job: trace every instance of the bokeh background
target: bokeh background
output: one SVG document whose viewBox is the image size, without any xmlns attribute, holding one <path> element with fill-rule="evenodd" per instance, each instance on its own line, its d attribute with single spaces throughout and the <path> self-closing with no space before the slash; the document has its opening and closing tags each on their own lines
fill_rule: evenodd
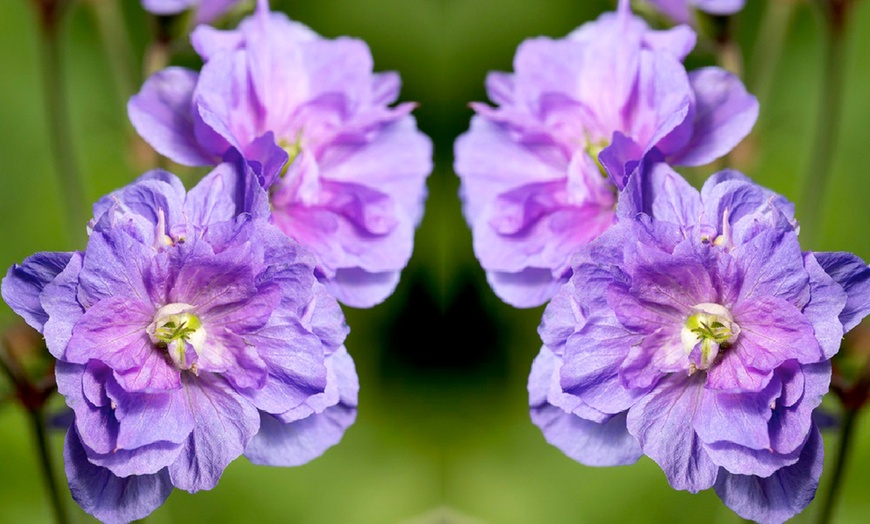
<svg viewBox="0 0 870 524">
<path fill-rule="evenodd" d="M 457 194 L 458 180 L 452 172 L 452 141 L 469 126 L 468 101 L 486 100 L 483 82 L 488 70 L 510 70 L 515 47 L 525 38 L 541 35 L 559 37 L 616 5 L 606 0 L 273 0 L 272 5 L 328 37 L 350 35 L 368 41 L 378 70 L 399 70 L 404 81 L 402 100 L 418 101 L 418 126 L 435 141 L 435 170 L 430 179 L 427 212 L 416 238 L 416 251 L 395 295 L 373 310 L 345 310 L 352 331 L 346 344 L 357 364 L 361 384 L 359 418 L 340 444 L 306 466 L 287 469 L 251 466 L 243 457 L 228 467 L 217 489 L 192 495 L 177 490 L 147 521 L 151 523 L 194 522 L 387 523 L 740 522 L 711 491 L 695 495 L 671 490 L 661 470 L 646 457 L 630 467 L 599 469 L 582 466 L 549 445 L 528 418 L 526 381 L 530 365 L 541 344 L 535 332 L 543 309 L 516 310 L 498 301 L 474 258 Z M 74 1 L 63 29 L 64 88 L 70 99 L 72 138 L 89 205 L 98 197 L 133 180 L 156 161 L 134 138 L 124 107 L 130 89 L 138 90 L 146 48 L 158 24 L 133 0 L 117 1 L 119 21 L 99 25 L 109 0 Z M 0 5 L 0 263 L 1 270 L 39 250 L 70 250 L 62 204 L 66 197 L 56 183 L 43 101 L 38 24 L 29 0 L 1 0 Z M 793 0 L 753 0 L 734 20 L 734 34 L 745 61 L 748 86 L 763 94 L 760 118 L 752 135 L 732 159 L 753 178 L 794 200 L 800 197 L 813 144 L 823 62 L 821 23 L 808 2 L 797 2 L 780 60 L 758 64 L 759 57 L 775 40 L 759 31 L 769 3 Z M 870 2 L 858 2 L 849 24 L 843 114 L 821 221 L 816 250 L 848 250 L 870 260 L 870 95 Z M 0 381 L 0 522 L 52 522 L 38 470 L 33 438 L 24 411 L 7 397 L 9 383 Z M 837 522 L 870 522 L 870 415 L 861 417 L 837 515 Z M 109 57 L 115 55 L 136 81 L 119 83 Z M 715 62 L 709 47 L 691 55 L 689 67 Z M 196 67 L 195 56 L 181 46 L 172 61 Z M 15 316 L 0 304 L 0 328 L 11 325 Z M 709 166 L 687 174 L 699 184 L 716 166 Z M 203 171 L 181 170 L 189 188 Z M 107 45 L 107 27 L 128 46 Z M 829 467 L 837 435 L 826 434 Z M 75 523 L 92 520 L 71 503 Z M 51 439 L 60 471 L 60 432 Z M 796 521 L 809 522 L 818 508 L 811 505 Z"/>
</svg>

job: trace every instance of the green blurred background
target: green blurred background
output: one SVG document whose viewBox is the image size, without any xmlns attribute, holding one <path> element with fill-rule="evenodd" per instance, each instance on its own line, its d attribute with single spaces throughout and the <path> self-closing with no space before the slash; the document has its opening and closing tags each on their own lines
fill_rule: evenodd
<svg viewBox="0 0 870 524">
<path fill-rule="evenodd" d="M 615 5 L 605 0 L 362 0 L 273 1 L 273 5 L 327 37 L 351 35 L 368 41 L 378 70 L 399 70 L 404 81 L 402 100 L 419 101 L 418 126 L 435 141 L 436 168 L 429 180 L 428 210 L 416 237 L 416 251 L 395 295 L 374 310 L 345 310 L 352 331 L 346 344 L 358 366 L 361 386 L 359 417 L 339 445 L 308 465 L 290 469 L 255 467 L 242 458 L 228 467 L 217 489 L 192 495 L 177 490 L 147 521 L 152 523 L 227 522 L 371 523 L 740 522 L 711 491 L 695 495 L 671 490 L 661 470 L 646 457 L 631 467 L 598 469 L 581 466 L 548 445 L 528 417 L 526 383 L 529 367 L 541 344 L 535 331 L 543 308 L 515 311 L 493 296 L 471 251 L 471 238 L 461 216 L 452 161 L 452 141 L 469 126 L 469 100 L 486 100 L 483 83 L 487 70 L 510 70 L 515 47 L 525 38 L 541 35 L 559 37 Z M 5 268 L 39 250 L 70 250 L 62 207 L 64 196 L 56 184 L 43 99 L 38 26 L 29 0 L 1 0 L 0 7 L 0 267 Z M 732 158 L 753 178 L 794 200 L 800 195 L 813 142 L 821 72 L 821 28 L 813 8 L 798 2 L 780 61 L 757 66 L 758 50 L 772 46 L 771 36 L 758 34 L 769 0 L 751 0 L 733 24 L 749 72 L 760 70 L 769 78 L 747 78 L 751 88 L 770 83 L 754 133 Z M 134 142 L 126 115 L 124 86 L 116 81 L 97 14 L 112 16 L 104 0 L 74 2 L 63 28 L 63 50 L 75 148 L 89 203 L 150 168 L 147 150 Z M 870 172 L 867 167 L 870 143 L 870 4 L 858 1 L 848 40 L 843 114 L 817 249 L 852 251 L 870 260 Z M 38 471 L 33 438 L 24 411 L 12 401 L 0 403 L 0 522 L 52 522 Z M 870 522 L 870 417 L 860 419 L 837 518 L 839 522 Z M 119 1 L 122 24 L 108 23 L 130 45 L 128 61 L 123 46 L 107 46 L 135 76 L 157 23 L 133 0 Z M 701 50 L 687 61 L 691 67 L 712 63 L 714 56 Z M 688 173 L 695 184 L 714 171 L 712 166 Z M 2 304 L 0 326 L 9 326 L 16 317 Z M 195 65 L 189 50 L 180 49 L 174 61 Z M 59 470 L 62 438 L 58 433 L 52 440 Z M 189 187 L 203 172 L 183 170 Z M 91 519 L 71 504 L 75 523 Z M 810 521 L 817 509 L 812 506 L 795 520 Z M 837 440 L 834 434 L 826 436 L 829 460 Z M 9 383 L 2 380 L 0 396 L 9 392 Z M 128 89 L 138 89 L 141 76 Z"/>
</svg>

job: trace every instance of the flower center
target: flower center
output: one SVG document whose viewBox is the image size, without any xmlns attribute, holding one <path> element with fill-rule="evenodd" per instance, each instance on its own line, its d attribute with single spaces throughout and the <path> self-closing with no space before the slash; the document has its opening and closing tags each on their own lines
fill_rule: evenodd
<svg viewBox="0 0 870 524">
<path fill-rule="evenodd" d="M 718 304 L 710 303 L 701 303 L 691 309 L 695 312 L 689 316 L 681 332 L 681 338 L 683 347 L 690 360 L 690 374 L 699 369 L 706 370 L 714 363 L 721 350 L 726 349 L 736 341 L 740 333 L 740 328 L 734 320 L 727 308 Z"/>
<path fill-rule="evenodd" d="M 296 135 L 295 139 L 291 142 L 285 138 L 279 140 L 278 144 L 288 155 L 288 159 L 280 174 L 280 177 L 284 177 L 292 164 L 293 164 L 301 152 L 302 150 L 302 133 L 301 129 Z"/>
<path fill-rule="evenodd" d="M 607 172 L 599 159 L 599 155 L 609 144 L 606 140 L 602 139 L 596 142 L 588 139 L 588 136 L 585 151 L 597 166 L 602 177 L 607 178 Z"/>
<path fill-rule="evenodd" d="M 154 320 L 147 328 L 147 332 L 152 342 L 157 348 L 165 351 L 176 367 L 183 370 L 190 369 L 196 374 L 197 370 L 196 363 L 198 355 L 203 349 L 206 337 L 206 332 L 199 318 L 193 312 L 195 307 L 184 303 L 171 303 L 160 308 L 155 314 Z"/>
<path fill-rule="evenodd" d="M 281 186 L 290 190 L 287 194 L 293 202 L 300 202 L 305 205 L 314 205 L 318 204 L 320 196 L 319 168 L 315 159 L 311 148 L 306 146 L 303 136 L 303 132 L 300 128 L 292 142 L 284 137 L 277 144 L 288 153 L 288 159 L 279 175 L 282 180 Z"/>
</svg>

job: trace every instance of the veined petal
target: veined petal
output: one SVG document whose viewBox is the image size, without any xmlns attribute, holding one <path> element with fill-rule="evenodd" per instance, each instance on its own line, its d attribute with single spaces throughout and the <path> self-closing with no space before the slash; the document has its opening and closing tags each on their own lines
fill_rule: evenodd
<svg viewBox="0 0 870 524">
<path fill-rule="evenodd" d="M 813 326 L 795 306 L 779 298 L 762 296 L 740 304 L 732 310 L 734 318 L 741 329 L 740 335 L 733 349 L 747 366 L 764 371 L 771 370 L 790 359 L 795 359 L 804 364 L 815 363 L 825 359 L 814 333 Z"/>
<path fill-rule="evenodd" d="M 845 332 L 851 331 L 870 311 L 870 268 L 858 257 L 850 253 L 813 253 L 816 259 L 830 276 L 845 290 L 848 296 L 846 305 L 840 314 L 840 318 Z"/>
<path fill-rule="evenodd" d="M 194 125 L 191 111 L 194 89 L 199 76 L 195 71 L 177 67 L 170 67 L 156 73 L 147 79 L 139 93 L 133 96 L 128 103 L 128 114 L 135 129 L 145 140 L 161 154 L 181 164 L 188 165 L 208 165 L 214 161 L 214 153 L 206 151 L 200 146 L 194 132 Z"/>
<path fill-rule="evenodd" d="M 674 164 L 694 166 L 706 164 L 722 156 L 730 151 L 749 134 L 758 116 L 759 106 L 757 99 L 746 91 L 745 87 L 739 78 L 723 69 L 716 67 L 697 69 L 689 74 L 689 80 L 695 95 L 695 105 L 694 128 L 690 141 L 670 159 Z"/>
<path fill-rule="evenodd" d="M 812 324 L 816 336 L 825 358 L 831 358 L 839 351 L 844 333 L 844 326 L 840 319 L 849 297 L 844 289 L 829 276 L 819 264 L 812 253 L 805 253 L 804 257 L 806 270 L 810 277 L 811 301 L 804 307 L 802 312 Z"/>
<path fill-rule="evenodd" d="M 303 410 L 294 410 L 295 414 L 291 417 L 286 413 L 279 418 L 261 412 L 261 428 L 245 450 L 245 456 L 254 463 L 281 466 L 294 466 L 303 464 L 321 455 L 327 449 L 340 441 L 346 429 L 355 422 L 356 415 L 357 397 L 359 388 L 355 369 L 352 359 L 342 347 L 326 360 L 328 375 L 327 391 L 312 397 L 305 406 L 311 408 L 310 414 L 303 416 Z M 294 421 L 284 422 L 296 416 L 300 417 Z M 330 395 L 334 390 L 336 395 Z"/>
<path fill-rule="evenodd" d="M 728 507 L 744 518 L 767 523 L 780 523 L 789 519 L 807 507 L 815 496 L 822 470 L 824 449 L 819 431 L 814 426 L 796 464 L 781 468 L 768 477 L 731 474 L 722 469 L 714 489 Z"/>
<path fill-rule="evenodd" d="M 151 352 L 156 351 L 146 331 L 147 326 L 153 321 L 153 309 L 151 305 L 119 296 L 101 300 L 88 309 L 76 324 L 63 358 L 69 362 L 85 364 L 91 359 L 99 359 L 114 369 L 124 371 L 138 367 L 145 362 Z"/>
<path fill-rule="evenodd" d="M 203 374 L 199 377 L 184 375 L 184 391 L 195 420 L 195 427 L 183 445 L 180 455 L 168 469 L 173 485 L 191 492 L 214 488 L 226 466 L 241 454 L 258 430 L 260 422 L 257 410 L 234 390 L 222 377 Z"/>
<path fill-rule="evenodd" d="M 284 423 L 271 415 L 261 412 L 260 430 L 250 443 L 245 451 L 245 455 L 252 463 L 271 466 L 300 466 L 320 456 L 329 448 L 337 444 L 342 438 L 346 429 L 354 423 L 357 412 L 356 408 L 341 404 L 337 404 L 320 413 L 311 415 L 295 422 Z"/>
<path fill-rule="evenodd" d="M 587 466 L 613 466 L 631 464 L 637 461 L 643 453 L 637 441 L 626 429 L 626 412 L 615 416 L 601 424 L 587 420 L 548 404 L 531 408 L 531 419 L 542 431 L 548 443 L 558 448 L 569 457 Z"/>
<path fill-rule="evenodd" d="M 758 392 L 733 393 L 719 392 L 708 388 L 702 397 L 699 408 L 701 415 L 695 420 L 694 428 L 698 436 L 704 443 L 711 444 L 719 442 L 731 443 L 755 450 L 767 450 L 771 445 L 768 426 L 773 410 L 772 406 L 782 391 L 782 383 L 778 378 L 772 381 L 762 390 Z"/>
<path fill-rule="evenodd" d="M 194 416 L 188 405 L 185 393 L 181 388 L 163 393 L 130 393 L 110 381 L 107 385 L 107 393 L 113 404 L 115 417 L 119 425 L 117 448 L 132 450 L 157 442 L 163 441 L 179 444 L 184 442 L 194 427 Z"/>
<path fill-rule="evenodd" d="M 88 461 L 87 455 L 72 427 L 67 433 L 64 449 L 65 470 L 74 500 L 88 513 L 106 523 L 115 523 L 128 522 L 146 517 L 163 503 L 172 491 L 173 486 L 165 469 L 151 475 L 135 475 L 121 478 L 111 473 L 108 469 L 94 465 Z"/>
<path fill-rule="evenodd" d="M 626 331 L 618 326 L 607 325 L 601 322 L 590 320 L 579 333 L 570 338 L 564 352 L 561 373 L 561 386 L 562 390 L 578 397 L 586 404 L 603 413 L 614 414 L 624 411 L 648 394 L 649 388 L 628 389 L 624 386 L 620 376 L 622 363 L 627 357 L 632 346 L 638 342 L 638 335 Z"/>
<path fill-rule="evenodd" d="M 263 360 L 268 374 L 262 387 L 238 390 L 244 395 L 259 409 L 268 413 L 277 414 L 283 413 L 303 403 L 312 396 L 323 392 L 327 384 L 327 368 L 324 364 L 324 349 L 317 337 L 292 320 L 276 315 L 264 328 L 246 336 L 247 340 L 257 348 L 257 353 Z"/>
<path fill-rule="evenodd" d="M 326 358 L 325 363 L 327 375 L 327 382 L 323 392 L 310 396 L 305 402 L 282 413 L 276 414 L 276 418 L 284 423 L 293 422 L 317 413 L 322 413 L 328 408 L 340 403 L 353 407 L 357 406 L 357 400 L 359 388 L 358 380 L 353 360 L 343 347 L 337 350 Z"/>
<path fill-rule="evenodd" d="M 144 242 L 151 239 L 136 238 L 138 230 L 135 226 L 124 224 L 112 225 L 111 220 L 104 215 L 105 224 L 101 230 L 94 230 L 89 238 L 79 278 L 78 300 L 87 309 L 102 299 L 122 296 L 145 304 L 150 300 L 149 291 L 144 281 L 154 254 L 152 245 Z"/>
<path fill-rule="evenodd" d="M 627 425 L 629 432 L 637 438 L 644 453 L 654 460 L 664 471 L 671 486 L 676 489 L 696 492 L 712 487 L 716 480 L 718 468 L 708 454 L 694 427 L 699 417 L 704 415 L 698 412 L 704 393 L 703 378 L 697 375 L 693 377 L 671 375 L 660 381 L 656 387 L 628 410 Z"/>
<path fill-rule="evenodd" d="M 71 337 L 75 325 L 83 315 L 84 310 L 77 298 L 78 280 L 82 265 L 82 254 L 76 251 L 61 273 L 51 282 L 46 285 L 39 297 L 40 302 L 48 318 L 42 330 L 48 349 L 55 358 L 62 358 Z"/>
<path fill-rule="evenodd" d="M 2 283 L 2 299 L 32 327 L 41 333 L 45 324 L 49 319 L 49 315 L 40 300 L 40 295 L 47 285 L 51 283 L 66 267 L 73 257 L 74 253 L 48 252 L 42 252 L 29 257 L 20 265 L 14 264 L 8 271 Z"/>
</svg>

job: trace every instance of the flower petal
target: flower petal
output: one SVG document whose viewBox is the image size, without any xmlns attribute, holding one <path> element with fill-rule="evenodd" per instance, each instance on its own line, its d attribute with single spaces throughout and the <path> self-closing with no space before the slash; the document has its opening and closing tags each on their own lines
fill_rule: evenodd
<svg viewBox="0 0 870 524">
<path fill-rule="evenodd" d="M 245 456 L 254 464 L 289 467 L 302 465 L 320 456 L 329 448 L 337 444 L 342 438 L 346 429 L 355 422 L 357 409 L 340 403 L 320 413 L 311 415 L 295 422 L 283 423 L 273 416 L 261 412 L 260 430 L 250 443 L 245 451 Z"/>
<path fill-rule="evenodd" d="M 82 266 L 82 254 L 76 251 L 61 273 L 51 282 L 46 285 L 44 291 L 38 296 L 48 318 L 42 331 L 45 338 L 47 347 L 55 358 L 62 358 L 71 337 L 75 325 L 80 319 L 84 311 L 77 298 L 79 276 Z"/>
<path fill-rule="evenodd" d="M 173 485 L 191 492 L 213 488 L 228 464 L 241 455 L 259 428 L 259 413 L 247 400 L 243 398 L 220 376 L 203 374 L 198 377 L 184 375 L 184 386 L 190 408 L 196 420 L 196 426 L 184 444 L 182 451 L 177 460 L 168 467 Z"/>
<path fill-rule="evenodd" d="M 814 498 L 822 470 L 824 449 L 819 431 L 814 427 L 810 433 L 809 439 L 804 446 L 799 459 L 795 464 L 780 469 L 768 477 L 736 475 L 722 470 L 715 484 L 715 490 L 725 504 L 743 518 L 768 523 L 780 523 L 789 519 L 806 508 Z"/>
<path fill-rule="evenodd" d="M 805 253 L 804 257 L 806 270 L 810 277 L 811 301 L 803 309 L 803 314 L 812 323 L 815 334 L 825 358 L 830 359 L 839 351 L 844 333 L 844 327 L 841 319 L 842 313 L 848 302 L 848 296 L 845 290 L 829 276 L 819 264 L 812 253 Z"/>
<path fill-rule="evenodd" d="M 169 67 L 154 74 L 146 80 L 139 93 L 131 97 L 127 107 L 130 120 L 137 132 L 159 153 L 183 165 L 207 165 L 213 163 L 215 155 L 202 149 L 195 135 L 191 109 L 194 89 L 199 75 L 194 71 L 178 67 Z"/>
<path fill-rule="evenodd" d="M 704 393 L 702 374 L 696 374 L 692 377 L 671 375 L 661 380 L 655 388 L 637 402 L 628 412 L 627 425 L 629 432 L 637 438 L 644 453 L 654 460 L 664 471 L 672 488 L 697 492 L 713 486 L 719 469 L 707 453 L 694 428 L 700 415 L 699 408 Z"/>
<path fill-rule="evenodd" d="M 56 278 L 70 262 L 74 253 L 48 252 L 40 252 L 29 257 L 20 265 L 14 264 L 8 271 L 2 282 L 2 297 L 5 302 L 32 327 L 41 333 L 45 324 L 49 319 L 49 315 L 44 309 L 39 297 L 44 288 Z"/>
<path fill-rule="evenodd" d="M 795 359 L 804 364 L 819 362 L 825 358 L 815 336 L 812 324 L 796 307 L 784 300 L 774 297 L 757 296 L 750 302 L 743 302 L 732 309 L 732 314 L 741 331 L 732 351 L 739 353 L 741 359 L 748 366 L 761 371 L 772 370 L 787 360 Z"/>
<path fill-rule="evenodd" d="M 858 257 L 850 253 L 835 252 L 833 253 L 814 253 L 815 258 L 830 276 L 843 287 L 848 296 L 846 306 L 840 314 L 840 319 L 843 324 L 844 331 L 848 332 L 858 324 L 870 311 L 870 268 Z"/>
<path fill-rule="evenodd" d="M 569 457 L 587 466 L 612 466 L 632 464 L 638 460 L 643 454 L 637 441 L 626 429 L 626 412 L 610 418 L 607 422 L 601 424 L 584 419 L 549 404 L 545 404 L 531 409 L 531 420 L 541 429 L 547 442 L 559 449 Z"/>
<path fill-rule="evenodd" d="M 747 92 L 741 80 L 736 76 L 719 67 L 708 67 L 692 71 L 688 77 L 695 95 L 695 106 L 694 129 L 691 139 L 670 161 L 675 164 L 693 166 L 707 164 L 729 152 L 749 134 L 758 116 L 759 104 L 756 98 Z"/>
<path fill-rule="evenodd" d="M 146 331 L 147 326 L 153 321 L 153 308 L 136 300 L 119 296 L 101 300 L 88 309 L 77 323 L 63 357 L 68 362 L 85 364 L 92 359 L 99 359 L 115 370 L 124 371 L 140 367 L 152 353 L 158 351 L 153 345 Z"/>
<path fill-rule="evenodd" d="M 64 449 L 65 470 L 73 498 L 85 511 L 105 523 L 128 522 L 144 518 L 163 504 L 174 488 L 165 469 L 150 475 L 137 475 L 121 478 L 111 473 L 108 469 L 97 466 L 90 463 L 74 429 L 72 427 L 67 433 Z"/>
<path fill-rule="evenodd" d="M 261 413 L 261 429 L 244 452 L 253 463 L 282 466 L 293 466 L 303 464 L 322 454 L 325 450 L 339 442 L 345 431 L 355 421 L 359 385 L 353 361 L 343 347 L 326 359 L 327 373 L 327 383 L 325 392 L 310 397 L 305 404 L 277 417 Z"/>
</svg>

